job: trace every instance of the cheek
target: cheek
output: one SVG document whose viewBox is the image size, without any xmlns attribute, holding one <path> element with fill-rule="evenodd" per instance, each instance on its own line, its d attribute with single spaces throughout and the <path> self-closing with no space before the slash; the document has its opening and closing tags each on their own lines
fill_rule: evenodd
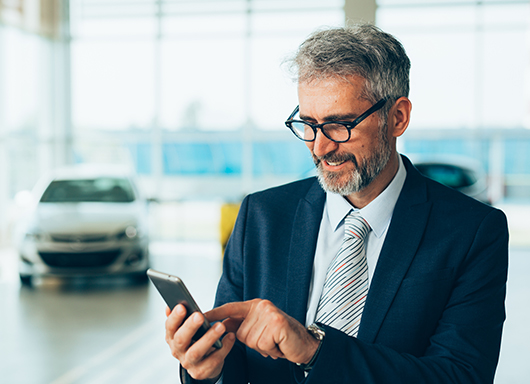
<svg viewBox="0 0 530 384">
<path fill-rule="evenodd" d="M 377 134 L 371 134 L 369 135 L 364 135 L 363 137 L 359 137 L 355 142 L 352 142 L 352 145 L 344 149 L 351 152 L 354 151 L 359 151 L 364 153 L 368 153 L 373 151 L 379 146 L 380 140 Z"/>
</svg>

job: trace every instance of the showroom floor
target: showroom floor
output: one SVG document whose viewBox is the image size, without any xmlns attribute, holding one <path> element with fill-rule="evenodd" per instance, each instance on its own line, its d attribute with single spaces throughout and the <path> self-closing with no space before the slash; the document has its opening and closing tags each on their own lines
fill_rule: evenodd
<svg viewBox="0 0 530 384">
<path fill-rule="evenodd" d="M 172 357 L 164 340 L 165 305 L 155 289 L 149 284 L 138 284 L 125 279 L 99 279 L 60 281 L 53 278 L 37 281 L 36 288 L 20 287 L 13 265 L 14 251 L 4 250 L 0 255 L 2 262 L 0 289 L 0 304 L 2 311 L 0 318 L 0 370 L 2 383 L 42 384 L 97 383 L 178 383 L 178 365 Z M 212 306 L 215 289 L 221 267 L 220 248 L 215 242 L 190 244 L 176 243 L 156 243 L 152 245 L 152 267 L 178 275 L 184 280 L 202 308 L 207 309 Z"/>
</svg>

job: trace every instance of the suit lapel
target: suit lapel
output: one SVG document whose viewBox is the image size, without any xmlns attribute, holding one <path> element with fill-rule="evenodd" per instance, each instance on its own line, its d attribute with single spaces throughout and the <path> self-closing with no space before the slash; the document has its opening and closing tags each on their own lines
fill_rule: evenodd
<svg viewBox="0 0 530 384">
<path fill-rule="evenodd" d="M 368 342 L 374 342 L 386 315 L 416 253 L 425 229 L 430 211 L 431 204 L 427 199 L 426 184 L 418 172 L 410 164 L 408 160 L 404 159 L 407 169 L 407 178 L 395 207 L 393 215 L 384 244 L 381 251 L 367 298 L 359 331 L 358 338 Z"/>
<path fill-rule="evenodd" d="M 292 230 L 289 253 L 287 277 L 287 312 L 296 319 L 303 324 L 305 323 L 309 291 L 312 274 L 314 257 L 320 224 L 322 217 L 325 198 L 325 194 L 316 180 L 306 196 L 300 200 L 296 212 Z"/>
</svg>

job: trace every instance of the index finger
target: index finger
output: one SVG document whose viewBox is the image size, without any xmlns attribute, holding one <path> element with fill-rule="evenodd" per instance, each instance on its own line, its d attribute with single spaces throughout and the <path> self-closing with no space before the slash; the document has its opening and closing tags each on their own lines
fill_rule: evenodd
<svg viewBox="0 0 530 384">
<path fill-rule="evenodd" d="M 225 304 L 219 307 L 213 309 L 205 313 L 205 315 L 209 321 L 216 321 L 223 320 L 229 318 L 246 318 L 252 307 L 254 301 L 247 301 L 243 302 L 234 302 Z"/>
</svg>

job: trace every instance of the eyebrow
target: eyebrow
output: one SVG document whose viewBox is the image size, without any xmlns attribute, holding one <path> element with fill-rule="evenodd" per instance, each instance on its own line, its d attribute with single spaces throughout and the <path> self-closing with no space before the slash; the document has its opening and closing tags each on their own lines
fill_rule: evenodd
<svg viewBox="0 0 530 384">
<path fill-rule="evenodd" d="M 347 122 L 355 120 L 359 115 L 360 114 L 350 113 L 351 114 L 336 115 L 332 115 L 326 116 L 323 120 L 323 122 L 340 121 L 345 121 Z M 311 122 L 317 121 L 316 120 L 308 116 L 306 116 L 299 114 L 300 119 Z"/>
</svg>

